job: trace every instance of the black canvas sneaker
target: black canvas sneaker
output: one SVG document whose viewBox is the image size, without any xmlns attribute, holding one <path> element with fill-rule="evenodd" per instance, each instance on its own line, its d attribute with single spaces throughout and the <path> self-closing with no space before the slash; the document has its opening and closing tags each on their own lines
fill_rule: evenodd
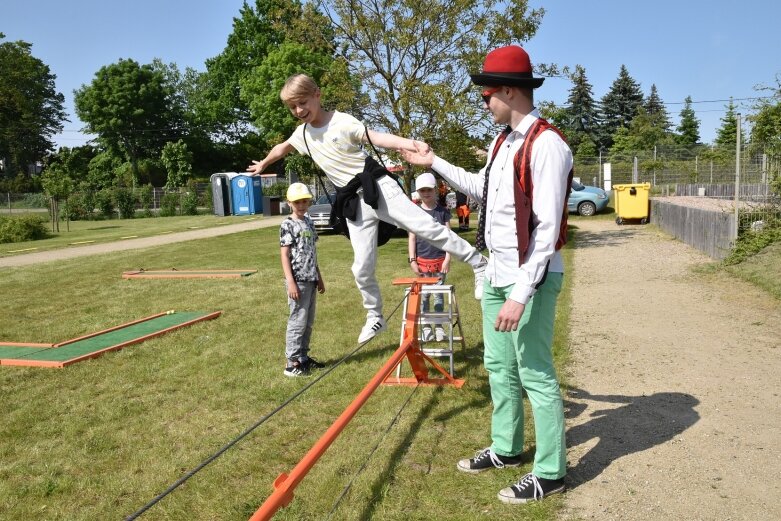
<svg viewBox="0 0 781 521">
<path fill-rule="evenodd" d="M 488 447 L 477 452 L 474 458 L 460 460 L 457 465 L 458 470 L 469 473 L 479 473 L 486 470 L 503 468 L 508 467 L 518 467 L 521 463 L 521 456 L 502 456 L 495 453 Z"/>
<path fill-rule="evenodd" d="M 321 369 L 326 367 L 324 363 L 319 362 L 313 358 L 309 357 L 303 364 L 306 368 L 307 370 L 316 369 Z"/>
<path fill-rule="evenodd" d="M 284 375 L 290 377 L 302 377 L 309 376 L 309 369 L 306 365 L 296 362 L 287 366 L 284 371 Z"/>
<path fill-rule="evenodd" d="M 517 483 L 501 490 L 498 494 L 498 499 L 504 503 L 513 504 L 520 504 L 543 499 L 543 498 L 554 494 L 561 493 L 565 490 L 564 478 L 553 480 L 537 477 L 531 473 L 524 475 Z"/>
</svg>

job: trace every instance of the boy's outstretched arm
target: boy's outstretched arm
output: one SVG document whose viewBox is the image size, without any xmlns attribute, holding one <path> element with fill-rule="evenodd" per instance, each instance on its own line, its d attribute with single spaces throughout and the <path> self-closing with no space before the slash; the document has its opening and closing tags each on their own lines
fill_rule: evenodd
<svg viewBox="0 0 781 521">
<path fill-rule="evenodd" d="M 260 174 L 270 165 L 278 161 L 294 150 L 294 147 L 286 141 L 274 146 L 266 157 L 260 161 L 252 161 L 252 164 L 245 170 L 251 174 L 249 175 L 256 175 Z"/>
<path fill-rule="evenodd" d="M 375 146 L 390 149 L 400 149 L 414 151 L 421 149 L 429 150 L 429 146 L 423 142 L 397 136 L 392 134 L 382 133 L 367 129 L 368 137 Z M 366 136 L 364 136 L 364 142 L 366 142 Z"/>
</svg>

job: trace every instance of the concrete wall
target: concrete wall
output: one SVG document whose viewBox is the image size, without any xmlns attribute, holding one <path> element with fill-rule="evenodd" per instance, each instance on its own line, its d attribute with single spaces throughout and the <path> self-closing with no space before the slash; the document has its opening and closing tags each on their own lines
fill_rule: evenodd
<svg viewBox="0 0 781 521">
<path fill-rule="evenodd" d="M 734 213 L 715 210 L 710 210 L 675 204 L 668 201 L 660 201 L 651 198 L 651 222 L 667 233 L 715 259 L 720 260 L 726 257 L 734 245 L 733 240 L 735 233 Z"/>
</svg>

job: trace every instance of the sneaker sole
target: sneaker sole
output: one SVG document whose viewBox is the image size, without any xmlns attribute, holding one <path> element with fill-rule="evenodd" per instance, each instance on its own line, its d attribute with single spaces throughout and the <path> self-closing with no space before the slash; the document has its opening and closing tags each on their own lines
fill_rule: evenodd
<svg viewBox="0 0 781 521">
<path fill-rule="evenodd" d="M 468 466 L 470 460 L 462 460 L 457 463 L 457 469 L 462 472 L 472 474 L 478 474 L 486 471 L 495 470 L 501 470 L 500 468 L 492 466 L 480 469 L 473 469 Z M 510 468 L 519 467 L 522 463 L 506 463 L 503 468 Z"/>
<path fill-rule="evenodd" d="M 288 373 L 283 371 L 284 376 L 291 378 L 304 377 L 306 377 L 311 376 L 307 373 L 299 374 L 294 374 Z"/>
<path fill-rule="evenodd" d="M 534 499 L 520 498 L 515 497 L 511 487 L 503 489 L 496 495 L 501 502 L 508 504 L 523 504 L 538 501 L 555 494 L 564 493 L 566 486 L 562 484 L 562 486 L 546 493 L 542 497 Z"/>
</svg>

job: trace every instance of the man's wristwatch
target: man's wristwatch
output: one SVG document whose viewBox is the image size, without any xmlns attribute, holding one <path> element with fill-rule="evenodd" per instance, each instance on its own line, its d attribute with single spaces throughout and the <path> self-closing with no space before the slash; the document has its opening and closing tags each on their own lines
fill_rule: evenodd
<svg viewBox="0 0 781 521">
<path fill-rule="evenodd" d="M 416 262 L 416 258 L 412 257 L 408 258 L 408 260 L 409 263 Z"/>
</svg>

